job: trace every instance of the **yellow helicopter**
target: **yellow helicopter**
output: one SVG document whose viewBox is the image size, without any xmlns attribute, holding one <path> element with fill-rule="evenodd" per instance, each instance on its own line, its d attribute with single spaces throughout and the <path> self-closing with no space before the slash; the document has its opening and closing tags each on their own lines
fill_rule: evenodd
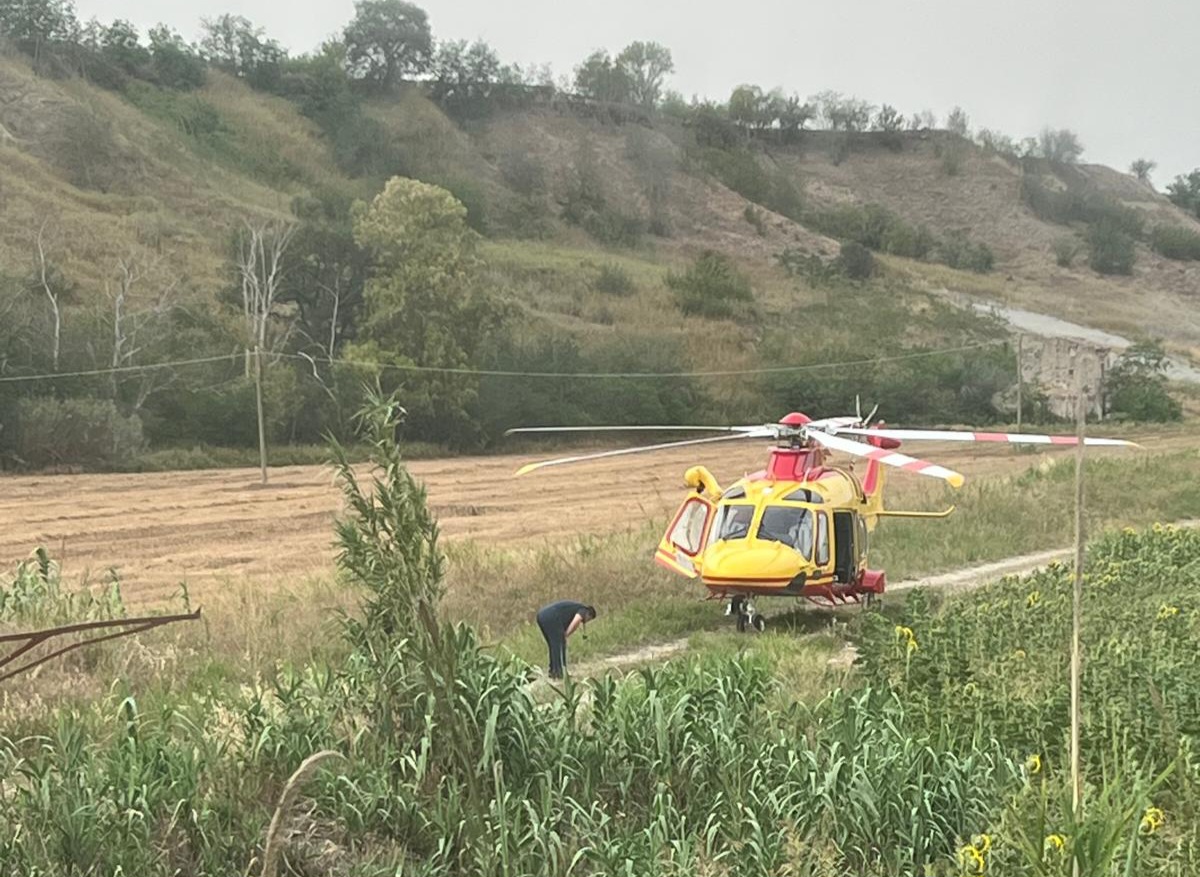
<svg viewBox="0 0 1200 877">
<path fill-rule="evenodd" d="M 752 601 L 765 595 L 804 598 L 822 605 L 869 603 L 885 592 L 885 572 L 867 568 L 869 539 L 882 517 L 945 518 L 955 509 L 933 512 L 885 510 L 882 498 L 886 467 L 894 467 L 962 487 L 964 476 L 948 468 L 898 452 L 901 442 L 918 440 L 1056 445 L 1077 445 L 1075 436 L 887 428 L 883 423 L 870 424 L 878 406 L 870 414 L 814 420 L 800 412 L 791 412 L 777 422 L 754 426 L 649 426 L 529 427 L 510 429 L 507 434 L 660 431 L 726 432 L 722 435 L 565 457 L 525 465 L 517 476 L 547 467 L 691 445 L 766 438 L 775 440 L 765 468 L 723 488 L 705 466 L 697 465 L 684 472 L 687 494 L 655 550 L 654 561 L 661 566 L 703 584 L 710 600 L 726 600 L 726 615 L 735 616 L 738 630 L 765 630 L 765 620 Z M 829 452 L 840 452 L 868 460 L 863 477 L 828 462 Z M 1085 445 L 1136 446 L 1134 442 L 1109 438 L 1084 438 Z"/>
</svg>

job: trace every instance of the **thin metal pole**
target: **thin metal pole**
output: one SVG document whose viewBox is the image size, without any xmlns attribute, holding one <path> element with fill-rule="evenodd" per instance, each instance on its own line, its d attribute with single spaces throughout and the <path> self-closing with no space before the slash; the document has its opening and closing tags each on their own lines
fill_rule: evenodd
<svg viewBox="0 0 1200 877">
<path fill-rule="evenodd" d="M 1082 583 L 1084 563 L 1084 436 L 1087 406 L 1086 402 L 1087 394 L 1083 382 L 1081 357 L 1073 350 L 1076 384 L 1077 426 L 1075 504 L 1075 561 L 1073 587 L 1073 607 L 1071 657 L 1071 769 L 1073 796 L 1073 808 L 1076 824 L 1082 819 L 1082 785 L 1080 743 L 1081 705 L 1080 700 L 1081 670 Z M 1073 874 L 1079 875 L 1078 859 L 1073 862 Z"/>
<path fill-rule="evenodd" d="M 1022 364 L 1023 358 L 1023 335 L 1018 333 L 1017 342 L 1017 403 L 1016 426 L 1016 432 L 1020 433 L 1022 430 L 1023 374 Z"/>
<path fill-rule="evenodd" d="M 257 416 L 258 422 L 258 432 L 260 452 L 261 478 L 264 485 L 268 483 L 267 456 L 265 433 L 262 386 L 263 377 L 261 351 L 261 347 L 257 344 L 255 348 L 256 371 L 255 375 L 256 383 Z"/>
</svg>

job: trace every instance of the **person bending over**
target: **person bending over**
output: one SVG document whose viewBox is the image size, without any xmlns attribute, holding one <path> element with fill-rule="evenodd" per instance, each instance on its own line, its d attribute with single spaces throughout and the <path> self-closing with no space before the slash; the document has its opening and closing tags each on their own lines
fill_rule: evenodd
<svg viewBox="0 0 1200 877">
<path fill-rule="evenodd" d="M 562 678 L 566 665 L 566 641 L 569 636 L 589 621 L 596 617 L 595 607 L 576 602 L 563 600 L 544 606 L 537 612 L 537 623 L 547 643 L 549 651 L 549 677 L 555 679 Z"/>
</svg>

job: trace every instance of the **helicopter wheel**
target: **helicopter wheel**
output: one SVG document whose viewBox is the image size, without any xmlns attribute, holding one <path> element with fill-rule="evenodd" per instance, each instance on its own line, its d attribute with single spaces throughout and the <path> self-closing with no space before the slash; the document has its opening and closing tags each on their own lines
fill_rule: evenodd
<svg viewBox="0 0 1200 877">
<path fill-rule="evenodd" d="M 755 615 L 752 620 L 751 623 L 754 630 L 760 633 L 764 632 L 766 627 L 766 620 L 764 616 L 760 615 Z"/>
</svg>

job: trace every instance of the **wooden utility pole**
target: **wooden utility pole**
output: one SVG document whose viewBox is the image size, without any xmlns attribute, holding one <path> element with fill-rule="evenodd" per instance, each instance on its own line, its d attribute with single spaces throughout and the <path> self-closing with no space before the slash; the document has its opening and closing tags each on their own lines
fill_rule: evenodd
<svg viewBox="0 0 1200 877">
<path fill-rule="evenodd" d="M 1082 783 L 1080 745 L 1081 705 L 1080 701 L 1081 671 L 1082 584 L 1084 560 L 1084 436 L 1087 406 L 1087 392 L 1083 380 L 1083 369 L 1078 346 L 1071 352 L 1074 367 L 1077 409 L 1076 481 L 1075 488 L 1075 527 L 1076 535 L 1073 589 L 1073 606 L 1071 656 L 1071 750 L 1072 804 L 1076 825 L 1082 818 Z M 1079 877 L 1078 859 L 1073 862 L 1073 874 Z"/>
<path fill-rule="evenodd" d="M 262 357 L 262 351 L 260 345 L 255 346 L 255 373 L 257 412 L 261 473 L 262 482 L 265 486 L 268 482 L 267 453 L 265 435 L 262 383 L 263 378 Z"/>
<path fill-rule="evenodd" d="M 1023 372 L 1022 364 L 1023 358 L 1023 335 L 1018 333 L 1017 342 L 1017 357 L 1016 361 L 1017 371 L 1017 397 L 1016 430 L 1019 434 L 1022 430 Z"/>
</svg>

